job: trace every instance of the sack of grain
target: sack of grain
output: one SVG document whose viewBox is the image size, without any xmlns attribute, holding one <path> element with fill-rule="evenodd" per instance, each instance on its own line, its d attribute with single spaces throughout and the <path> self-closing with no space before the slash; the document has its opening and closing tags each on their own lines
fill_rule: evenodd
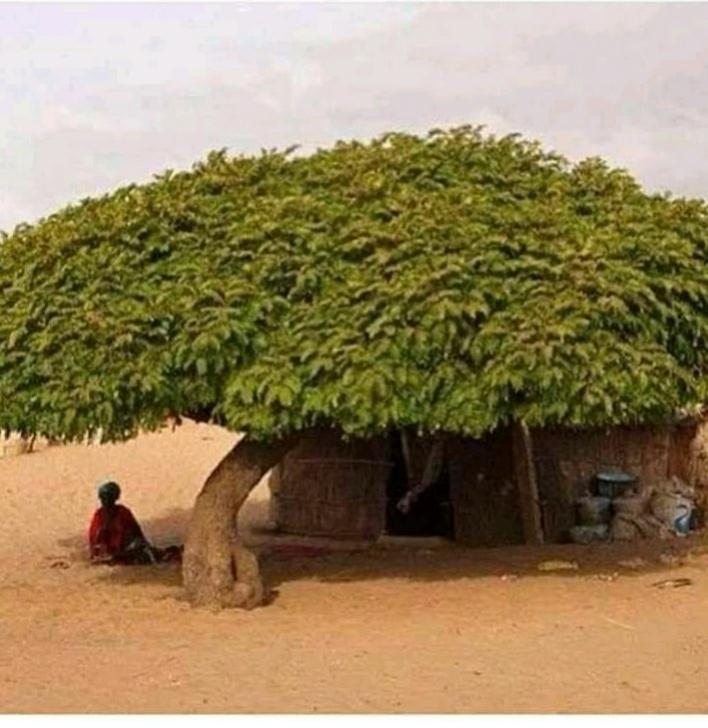
<svg viewBox="0 0 708 728">
<path fill-rule="evenodd" d="M 693 505 L 691 500 L 679 494 L 655 493 L 650 502 L 650 509 L 652 514 L 661 522 L 669 528 L 678 532 L 683 533 L 687 532 Z"/>
<path fill-rule="evenodd" d="M 614 517 L 611 525 L 610 534 L 611 539 L 615 541 L 632 541 L 643 537 L 633 517 L 628 515 L 619 514 Z"/>
<path fill-rule="evenodd" d="M 644 511 L 647 505 L 646 500 L 642 495 L 632 495 L 630 496 L 625 496 L 614 499 L 612 505 L 615 514 L 623 514 L 635 516 L 641 515 Z"/>
<path fill-rule="evenodd" d="M 598 496 L 587 496 L 577 500 L 577 512 L 579 524 L 583 526 L 593 526 L 610 523 L 611 515 L 611 502 L 609 498 Z"/>
</svg>

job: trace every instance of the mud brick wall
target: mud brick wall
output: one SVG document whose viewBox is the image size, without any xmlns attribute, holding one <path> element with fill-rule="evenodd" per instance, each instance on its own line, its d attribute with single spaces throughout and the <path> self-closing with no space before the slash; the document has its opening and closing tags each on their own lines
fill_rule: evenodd
<svg viewBox="0 0 708 728">
<path fill-rule="evenodd" d="M 548 429 L 532 431 L 533 457 L 536 469 L 545 537 L 548 542 L 559 542 L 567 539 L 568 530 L 575 524 L 575 502 L 592 487 L 596 473 L 610 469 L 619 469 L 637 476 L 641 487 L 650 486 L 670 475 L 671 452 L 674 443 L 673 428 L 636 427 L 593 430 Z"/>
<path fill-rule="evenodd" d="M 669 465 L 669 474 L 678 476 L 688 484 L 696 488 L 700 523 L 705 524 L 705 514 L 708 503 L 708 420 L 677 425 L 673 433 Z"/>
</svg>

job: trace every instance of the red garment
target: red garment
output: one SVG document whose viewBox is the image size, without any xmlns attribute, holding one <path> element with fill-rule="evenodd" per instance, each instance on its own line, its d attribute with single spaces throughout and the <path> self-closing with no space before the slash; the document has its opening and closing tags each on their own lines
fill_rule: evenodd
<svg viewBox="0 0 708 728">
<path fill-rule="evenodd" d="M 109 510 L 102 507 L 95 512 L 90 525 L 88 538 L 92 557 L 99 555 L 117 556 L 135 539 L 145 540 L 141 529 L 129 508 L 119 505 L 115 505 Z"/>
</svg>

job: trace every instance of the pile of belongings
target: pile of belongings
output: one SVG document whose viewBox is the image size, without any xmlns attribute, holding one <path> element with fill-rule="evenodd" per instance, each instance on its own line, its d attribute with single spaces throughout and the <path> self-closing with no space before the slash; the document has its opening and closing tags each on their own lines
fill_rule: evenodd
<svg viewBox="0 0 708 728">
<path fill-rule="evenodd" d="M 634 484 L 616 497 L 605 495 L 587 495 L 577 501 L 577 525 L 570 529 L 571 539 L 577 543 L 612 540 L 623 541 L 654 538 L 665 539 L 675 535 L 686 535 L 692 526 L 696 508 L 696 490 L 675 476 L 641 489 Z"/>
<path fill-rule="evenodd" d="M 665 539 L 675 535 L 686 535 L 690 530 L 695 509 L 696 491 L 676 476 L 658 483 L 642 492 L 615 499 L 613 503 L 614 516 L 611 525 L 610 534 L 612 539 L 627 541 L 642 538 L 656 538 Z"/>
</svg>

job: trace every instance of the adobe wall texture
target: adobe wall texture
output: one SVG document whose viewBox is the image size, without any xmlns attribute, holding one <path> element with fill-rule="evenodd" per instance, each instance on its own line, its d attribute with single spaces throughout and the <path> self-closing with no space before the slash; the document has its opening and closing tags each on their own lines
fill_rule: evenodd
<svg viewBox="0 0 708 728">
<path fill-rule="evenodd" d="M 575 520 L 575 501 L 590 490 L 597 472 L 610 469 L 619 469 L 637 476 L 640 489 L 649 488 L 675 475 L 697 488 L 699 505 L 703 505 L 708 489 L 708 422 L 704 422 L 661 427 L 620 427 L 601 430 L 576 430 L 558 429 L 534 430 L 532 434 L 534 457 L 546 537 L 547 541 L 563 541 Z"/>
</svg>

